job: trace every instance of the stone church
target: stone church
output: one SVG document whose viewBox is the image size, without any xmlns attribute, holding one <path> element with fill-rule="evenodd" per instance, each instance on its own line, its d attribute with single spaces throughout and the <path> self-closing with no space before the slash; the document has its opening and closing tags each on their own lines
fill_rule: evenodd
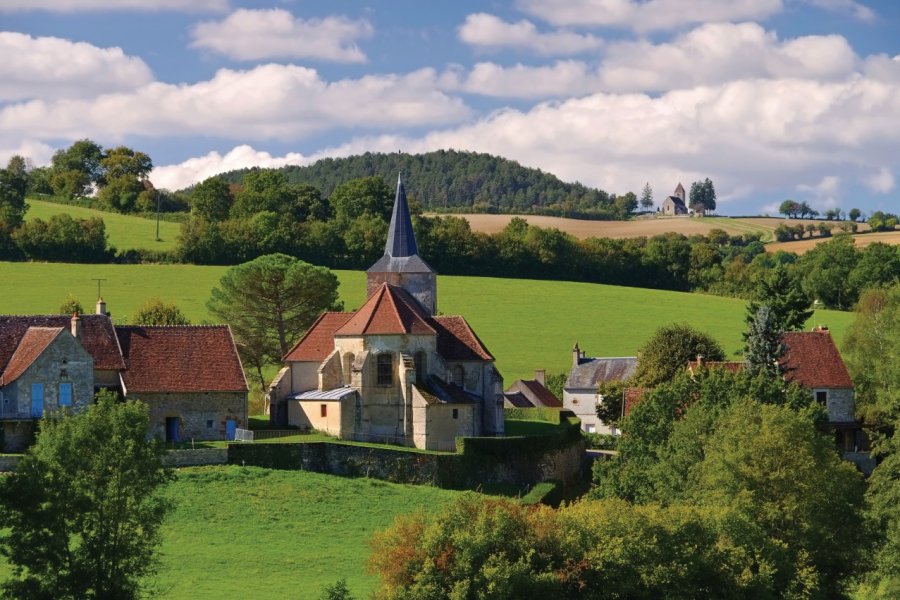
<svg viewBox="0 0 900 600">
<path fill-rule="evenodd" d="M 283 424 L 327 432 L 345 439 L 402 444 L 427 449 L 454 450 L 456 436 L 490 436 L 503 434 L 503 383 L 493 357 L 463 317 L 437 315 L 437 273 L 419 256 L 402 179 L 398 178 L 395 200 L 384 254 L 367 272 L 367 300 L 356 312 L 324 312 L 284 358 L 285 365 L 270 386 L 268 397 L 272 419 Z"/>
</svg>

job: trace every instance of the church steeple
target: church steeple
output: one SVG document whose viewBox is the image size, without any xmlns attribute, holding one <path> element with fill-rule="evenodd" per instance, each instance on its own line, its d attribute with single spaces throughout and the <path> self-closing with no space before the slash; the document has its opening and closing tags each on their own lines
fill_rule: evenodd
<svg viewBox="0 0 900 600">
<path fill-rule="evenodd" d="M 402 175 L 398 174 L 396 193 L 385 251 L 386 255 L 393 257 L 407 257 L 417 255 L 418 251 L 413 229 L 404 185 L 402 179 Z"/>
<path fill-rule="evenodd" d="M 398 175 L 396 194 L 384 254 L 374 265 L 367 270 L 367 294 L 370 298 L 384 282 L 404 288 L 432 315 L 436 314 L 436 272 L 419 256 L 402 177 Z"/>
</svg>

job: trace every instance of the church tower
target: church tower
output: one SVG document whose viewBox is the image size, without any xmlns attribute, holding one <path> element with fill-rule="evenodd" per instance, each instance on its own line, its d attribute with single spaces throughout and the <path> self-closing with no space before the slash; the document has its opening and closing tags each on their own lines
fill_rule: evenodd
<svg viewBox="0 0 900 600">
<path fill-rule="evenodd" d="M 436 272 L 419 256 L 402 178 L 399 174 L 395 198 L 384 255 L 367 270 L 367 297 L 371 297 L 385 282 L 403 288 L 431 315 L 435 315 L 437 310 L 436 297 Z"/>
</svg>

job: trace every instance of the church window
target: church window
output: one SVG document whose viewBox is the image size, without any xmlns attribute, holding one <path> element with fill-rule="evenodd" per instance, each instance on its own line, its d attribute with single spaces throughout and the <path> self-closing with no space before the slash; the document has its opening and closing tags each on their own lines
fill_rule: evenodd
<svg viewBox="0 0 900 600">
<path fill-rule="evenodd" d="M 377 385 L 382 386 L 389 386 L 393 384 L 393 356 L 389 353 L 382 353 L 377 356 Z"/>
<path fill-rule="evenodd" d="M 465 377 L 464 368 L 460 365 L 456 365 L 453 369 L 453 383 L 460 387 L 464 387 Z"/>
</svg>

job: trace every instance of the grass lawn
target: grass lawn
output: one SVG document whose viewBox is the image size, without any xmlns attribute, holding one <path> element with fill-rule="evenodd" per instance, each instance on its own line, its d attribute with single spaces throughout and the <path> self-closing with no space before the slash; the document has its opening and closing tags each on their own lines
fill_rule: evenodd
<svg viewBox="0 0 900 600">
<path fill-rule="evenodd" d="M 417 510 L 434 511 L 458 497 L 459 493 L 428 487 L 399 485 L 365 478 L 351 479 L 305 472 L 236 467 L 181 468 L 177 481 L 169 490 L 178 507 L 165 526 L 162 550 L 164 557 L 157 583 L 163 597 L 175 599 L 266 598 L 316 598 L 321 588 L 344 576 L 356 598 L 366 598 L 375 586 L 376 579 L 364 571 L 369 549 L 367 542 L 375 530 L 389 526 L 397 515 Z"/>
<path fill-rule="evenodd" d="M 440 276 L 437 307 L 442 314 L 463 314 L 494 356 L 507 384 L 519 378 L 531 378 L 535 368 L 544 368 L 550 373 L 567 372 L 571 365 L 571 348 L 576 341 L 589 356 L 631 356 L 659 326 L 678 321 L 688 322 L 714 336 L 729 354 L 741 349 L 745 306 L 744 300 L 696 294 L 582 283 L 471 277 Z M 195 324 L 211 319 L 205 307 L 210 291 L 227 268 L 186 265 L 85 265 L 50 263 L 0 263 L 0 314 L 53 313 L 70 292 L 80 299 L 89 311 L 97 292 L 93 278 L 106 278 L 101 291 L 116 322 L 124 322 L 151 295 L 176 303 Z M 357 309 L 365 299 L 365 276 L 362 272 L 336 271 L 341 283 L 340 292 L 347 309 Z M 853 313 L 819 310 L 808 324 L 828 324 L 839 343 L 853 318 Z"/>
<path fill-rule="evenodd" d="M 174 600 L 219 600 L 223 598 L 253 598 L 258 600 L 292 598 L 317 598 L 322 587 L 345 577 L 355 598 L 367 598 L 378 580 L 365 571 L 369 552 L 368 541 L 374 531 L 389 526 L 397 515 L 419 510 L 433 513 L 462 494 L 433 487 L 401 485 L 365 478 L 344 478 L 300 471 L 282 471 L 248 467 L 225 466 L 182 468 L 167 493 L 177 505 L 163 527 L 160 571 L 151 583 L 161 597 Z M 10 575 L 10 567 L 0 558 L 0 581 Z"/>
<path fill-rule="evenodd" d="M 156 241 L 156 221 L 146 218 L 103 211 L 82 207 L 60 204 L 30 198 L 26 201 L 30 207 L 26 215 L 26 219 L 40 218 L 46 220 L 56 214 L 67 213 L 75 219 L 83 219 L 99 217 L 104 220 L 110 244 L 118 250 L 137 249 L 160 250 L 175 250 L 178 235 L 180 231 L 180 224 L 166 221 L 159 221 L 159 236 L 161 241 Z"/>
</svg>

